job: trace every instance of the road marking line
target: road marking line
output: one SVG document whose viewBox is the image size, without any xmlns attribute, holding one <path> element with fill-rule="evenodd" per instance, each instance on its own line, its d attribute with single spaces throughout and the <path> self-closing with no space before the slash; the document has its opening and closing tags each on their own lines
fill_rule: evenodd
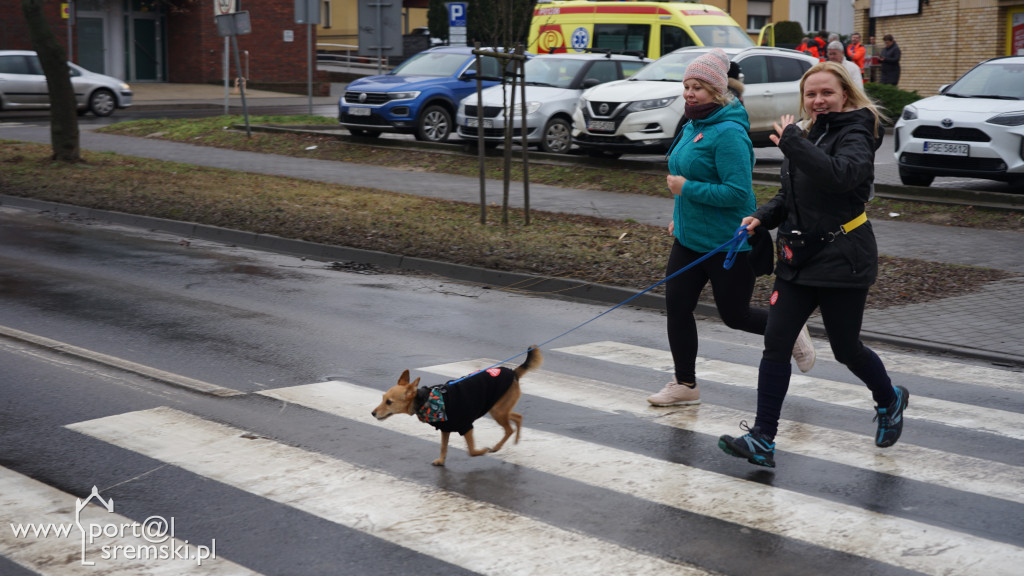
<svg viewBox="0 0 1024 576">
<path fill-rule="evenodd" d="M 1024 468 L 918 446 L 903 441 L 888 449 L 877 448 L 872 443 L 873 424 L 865 417 L 865 434 L 857 434 L 781 419 L 779 430 L 779 451 L 799 454 L 848 466 L 920 481 L 948 488 L 1024 504 Z M 523 393 L 611 414 L 630 414 L 658 424 L 707 434 L 740 433 L 738 423 L 745 419 L 752 419 L 752 413 L 705 403 L 692 407 L 656 408 L 649 405 L 645 399 L 651 392 L 545 371 L 528 375 L 523 384 Z M 488 358 L 422 368 L 449 378 L 457 378 L 496 363 Z"/>
<path fill-rule="evenodd" d="M 972 573 L 1009 573 L 1024 561 L 1024 549 L 927 524 L 894 517 L 798 493 L 592 443 L 527 428 L 519 445 L 510 445 L 490 457 L 590 485 L 820 546 L 929 574 Z M 336 381 L 263 391 L 259 394 L 364 423 L 378 423 L 369 413 L 381 398 L 381 391 L 345 382 Z M 392 431 L 437 442 L 440 433 L 414 418 L 398 415 L 378 424 Z M 488 417 L 476 421 L 478 444 L 501 437 L 500 428 Z M 457 446 L 450 447 L 449 464 L 458 457 Z M 415 454 L 427 462 L 432 455 Z M 908 550 L 928 551 L 921 554 L 907 554 Z"/>
<path fill-rule="evenodd" d="M 0 336 L 32 344 L 60 354 L 70 355 L 78 358 L 112 367 L 170 385 L 200 393 L 219 397 L 244 396 L 244 392 L 212 384 L 97 352 L 40 336 L 5 326 L 0 326 Z"/>
<path fill-rule="evenodd" d="M 704 575 L 704 571 L 637 552 L 587 535 L 566 530 L 454 493 L 404 480 L 384 473 L 263 438 L 245 439 L 242 430 L 164 407 L 71 424 L 68 428 L 101 440 L 180 467 L 194 473 L 286 505 L 416 551 L 486 575 L 525 574 L 592 575 L 595 564 L 608 574 L 659 574 Z"/>
<path fill-rule="evenodd" d="M 1024 440 L 1024 416 L 1016 413 L 935 399 L 917 395 L 911 390 L 911 404 L 907 415 L 908 421 L 927 421 L 943 425 L 996 435 L 1016 440 Z M 555 349 L 560 352 L 632 366 L 644 367 L 671 374 L 673 370 L 670 351 L 607 341 Z M 800 374 L 792 374 L 788 395 L 803 397 L 840 406 L 863 410 L 869 414 L 874 414 L 874 405 L 869 392 L 862 383 L 851 384 L 811 377 Z M 758 368 L 715 360 L 697 358 L 697 378 L 757 390 Z"/>
<path fill-rule="evenodd" d="M 75 520 L 76 500 L 87 500 L 89 495 L 72 495 L 6 468 L 0 467 L 0 505 L 5 519 L 0 528 L 0 555 L 28 569 L 45 576 L 68 576 L 86 573 L 101 573 L 105 576 L 173 576 L 193 572 L 200 572 L 205 575 L 256 575 L 260 574 L 220 557 L 205 559 L 199 567 L 194 560 L 153 558 L 132 560 L 124 557 L 125 546 L 137 550 L 154 544 L 140 537 L 134 537 L 129 529 L 121 536 L 97 536 L 87 551 L 87 560 L 96 563 L 92 566 L 82 566 L 82 530 L 75 526 L 63 537 L 26 534 L 16 535 L 14 526 L 26 527 L 31 524 L 37 527 L 48 527 L 73 525 Z M 108 513 L 103 507 L 89 506 L 82 511 L 83 517 L 87 515 L 90 524 L 102 526 L 120 526 L 133 524 L 137 521 L 115 513 Z M 178 537 L 159 543 L 174 547 L 184 545 Z M 110 557 L 103 558 L 100 546 L 110 546 Z M 117 559 L 111 557 L 115 546 L 121 546 Z"/>
</svg>

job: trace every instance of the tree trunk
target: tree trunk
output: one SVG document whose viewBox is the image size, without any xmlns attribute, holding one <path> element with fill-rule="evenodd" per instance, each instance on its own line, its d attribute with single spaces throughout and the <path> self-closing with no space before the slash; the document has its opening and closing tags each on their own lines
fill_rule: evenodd
<svg viewBox="0 0 1024 576">
<path fill-rule="evenodd" d="M 47 81 L 50 103 L 51 141 L 54 160 L 69 162 L 81 162 L 77 108 L 65 49 L 59 42 L 45 17 L 43 0 L 21 0 L 33 48 L 37 53 Z"/>
</svg>

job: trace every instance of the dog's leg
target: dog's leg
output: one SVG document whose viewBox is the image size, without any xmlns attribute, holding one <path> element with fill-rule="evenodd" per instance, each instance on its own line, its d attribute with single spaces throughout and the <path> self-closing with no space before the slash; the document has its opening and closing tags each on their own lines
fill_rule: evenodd
<svg viewBox="0 0 1024 576">
<path fill-rule="evenodd" d="M 517 445 L 520 439 L 520 435 L 522 424 L 522 415 L 518 413 L 512 412 L 510 414 L 510 418 L 515 425 L 516 430 L 515 435 L 514 443 Z"/>
<path fill-rule="evenodd" d="M 498 401 L 489 412 L 491 416 L 505 431 L 504 437 L 490 450 L 493 452 L 500 450 L 507 440 L 515 433 L 517 443 L 522 420 L 522 416 L 512 411 L 521 396 L 521 391 L 518 382 L 515 382 L 503 396 Z M 512 423 L 516 424 L 513 430 Z"/>
<path fill-rule="evenodd" d="M 465 438 L 470 456 L 479 456 L 487 453 L 493 450 L 488 448 L 476 449 L 474 443 L 473 430 L 469 430 L 464 436 Z"/>
<path fill-rule="evenodd" d="M 440 457 L 431 463 L 435 466 L 444 466 L 445 464 L 449 440 L 450 432 L 444 431 L 443 430 L 441 438 L 441 446 Z"/>
</svg>

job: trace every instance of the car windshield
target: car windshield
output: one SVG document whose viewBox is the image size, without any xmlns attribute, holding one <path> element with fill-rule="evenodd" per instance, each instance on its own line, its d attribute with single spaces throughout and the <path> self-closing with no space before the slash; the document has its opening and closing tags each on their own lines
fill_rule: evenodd
<svg viewBox="0 0 1024 576">
<path fill-rule="evenodd" d="M 1024 62 L 996 61 L 976 66 L 946 90 L 945 95 L 954 97 L 1012 99 L 1017 100 L 1024 98 Z"/>
<path fill-rule="evenodd" d="M 544 58 L 535 58 L 528 61 L 525 65 L 525 81 L 529 84 L 552 86 L 560 88 L 569 88 L 575 78 L 587 61 L 576 59 Z"/>
<path fill-rule="evenodd" d="M 648 65 L 629 78 L 638 81 L 654 81 L 683 82 L 685 71 L 690 62 L 706 52 L 702 51 L 685 51 L 685 52 L 669 54 Z"/>
<path fill-rule="evenodd" d="M 466 62 L 468 55 L 448 52 L 422 52 L 412 57 L 401 64 L 392 71 L 391 75 L 405 75 L 445 77 L 455 75 Z"/>
<path fill-rule="evenodd" d="M 735 26 L 709 25 L 696 25 L 691 27 L 698 37 L 703 45 L 707 46 L 723 48 L 746 48 L 755 45 L 748 35 L 739 28 Z"/>
</svg>

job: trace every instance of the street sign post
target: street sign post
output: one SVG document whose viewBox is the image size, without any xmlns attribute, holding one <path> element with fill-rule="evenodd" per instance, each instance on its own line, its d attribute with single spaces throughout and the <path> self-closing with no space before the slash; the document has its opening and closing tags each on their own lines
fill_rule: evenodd
<svg viewBox="0 0 1024 576">
<path fill-rule="evenodd" d="M 312 47 L 312 39 L 313 33 L 312 26 L 320 23 L 319 0 L 295 0 L 295 22 L 298 24 L 306 24 L 307 28 L 307 78 L 308 112 L 312 116 L 312 76 L 313 70 Z"/>
<path fill-rule="evenodd" d="M 378 74 L 382 74 L 382 62 L 384 56 L 403 56 L 402 27 L 402 0 L 359 0 L 358 13 L 359 54 L 367 56 L 371 55 L 376 56 L 378 63 Z"/>
<path fill-rule="evenodd" d="M 466 2 L 447 2 L 446 6 L 449 22 L 449 45 L 466 45 L 467 41 L 467 10 L 468 6 Z"/>
<path fill-rule="evenodd" d="M 238 35 L 251 34 L 251 23 L 248 10 L 215 16 L 219 36 L 231 38 L 237 73 L 241 76 L 241 67 L 237 39 Z M 251 137 L 251 132 L 245 94 L 245 83 L 240 80 L 239 85 L 246 127 L 247 137 Z"/>
</svg>

